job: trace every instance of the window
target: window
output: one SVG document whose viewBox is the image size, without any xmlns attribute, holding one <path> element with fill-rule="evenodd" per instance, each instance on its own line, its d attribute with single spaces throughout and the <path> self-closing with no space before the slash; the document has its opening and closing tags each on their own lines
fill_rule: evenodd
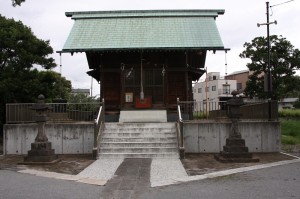
<svg viewBox="0 0 300 199">
<path fill-rule="evenodd" d="M 201 93 L 202 92 L 202 88 L 198 88 L 198 93 Z"/>
<path fill-rule="evenodd" d="M 212 91 L 216 91 L 216 86 L 212 86 Z"/>
<path fill-rule="evenodd" d="M 226 85 L 228 84 L 224 85 L 223 86 L 223 94 L 230 94 L 230 85 Z"/>
<path fill-rule="evenodd" d="M 216 80 L 218 78 L 215 76 L 213 76 L 213 80 Z"/>
<path fill-rule="evenodd" d="M 209 92 L 209 87 L 206 87 L 206 92 Z"/>
</svg>

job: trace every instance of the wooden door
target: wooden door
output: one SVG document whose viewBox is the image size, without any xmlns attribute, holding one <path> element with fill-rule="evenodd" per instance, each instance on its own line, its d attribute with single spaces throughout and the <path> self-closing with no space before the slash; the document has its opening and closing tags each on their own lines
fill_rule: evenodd
<svg viewBox="0 0 300 199">
<path fill-rule="evenodd" d="M 151 96 L 153 105 L 163 105 L 164 103 L 164 86 L 163 81 L 164 83 L 164 77 L 161 69 L 146 69 L 144 72 L 144 90 L 145 96 Z"/>
<path fill-rule="evenodd" d="M 184 73 L 180 72 L 169 72 L 168 75 L 168 104 L 171 105 L 177 104 L 177 98 L 179 98 L 181 100 L 186 100 L 185 90 L 186 92 L 185 85 L 185 78 Z"/>
<path fill-rule="evenodd" d="M 104 75 L 103 79 L 102 84 L 103 82 L 103 93 L 105 100 L 105 105 L 107 109 L 120 109 L 121 99 L 120 97 L 121 93 L 121 92 L 120 73 L 114 72 L 108 72 Z"/>
</svg>

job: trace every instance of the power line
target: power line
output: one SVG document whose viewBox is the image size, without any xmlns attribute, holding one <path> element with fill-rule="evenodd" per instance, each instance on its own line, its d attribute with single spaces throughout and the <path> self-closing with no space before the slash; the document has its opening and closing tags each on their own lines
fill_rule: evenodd
<svg viewBox="0 0 300 199">
<path fill-rule="evenodd" d="M 290 0 L 288 1 L 276 4 L 272 6 L 270 6 L 271 12 L 271 14 L 269 15 L 273 16 L 273 8 L 272 10 L 273 7 L 285 4 L 289 3 L 293 1 L 296 1 L 294 0 Z"/>
<path fill-rule="evenodd" d="M 276 4 L 272 6 L 270 6 L 270 8 L 284 4 L 290 3 L 291 2 L 296 0 L 290 0 L 288 1 Z"/>
</svg>

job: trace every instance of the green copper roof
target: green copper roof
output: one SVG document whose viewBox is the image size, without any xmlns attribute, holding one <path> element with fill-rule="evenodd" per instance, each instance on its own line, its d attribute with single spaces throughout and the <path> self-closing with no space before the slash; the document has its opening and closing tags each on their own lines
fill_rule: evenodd
<svg viewBox="0 0 300 199">
<path fill-rule="evenodd" d="M 69 52 L 112 50 L 125 50 L 148 49 L 224 49 L 222 41 L 215 22 L 215 18 L 220 14 L 224 14 L 224 10 L 155 10 L 153 11 L 110 11 L 88 12 L 68 12 L 65 14 L 75 20 L 73 27 L 62 51 Z"/>
</svg>

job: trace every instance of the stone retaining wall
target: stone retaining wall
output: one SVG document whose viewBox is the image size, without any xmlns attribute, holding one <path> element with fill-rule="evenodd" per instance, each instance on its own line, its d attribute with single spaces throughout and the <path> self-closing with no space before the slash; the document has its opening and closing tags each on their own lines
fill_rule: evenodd
<svg viewBox="0 0 300 199">
<path fill-rule="evenodd" d="M 55 151 L 56 154 L 92 154 L 93 143 L 94 137 L 94 127 L 92 123 L 47 123 L 45 126 L 45 131 L 49 141 L 52 142 L 52 147 Z M 8 124 L 4 125 L 4 154 L 12 154 L 25 155 L 30 149 L 31 144 L 34 140 L 37 134 L 37 124 Z"/>
<path fill-rule="evenodd" d="M 223 150 L 226 140 L 229 136 L 231 124 L 229 121 L 216 121 L 210 120 L 212 121 L 186 122 L 183 124 L 184 140 L 185 152 L 190 153 L 218 153 Z M 274 121 L 242 121 L 239 126 L 241 133 L 243 139 L 244 137 L 247 146 L 250 152 L 281 152 L 281 141 L 280 122 Z"/>
</svg>

